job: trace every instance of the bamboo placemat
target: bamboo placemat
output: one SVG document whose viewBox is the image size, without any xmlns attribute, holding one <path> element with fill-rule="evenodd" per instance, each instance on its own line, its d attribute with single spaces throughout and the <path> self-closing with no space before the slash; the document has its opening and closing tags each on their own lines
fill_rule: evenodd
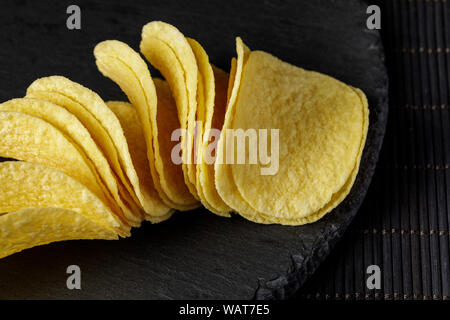
<svg viewBox="0 0 450 320">
<path fill-rule="evenodd" d="M 449 226 L 450 222 L 450 58 L 450 0 L 388 0 L 375 2 L 381 7 L 382 23 L 381 33 L 383 38 L 390 81 L 390 109 L 388 126 L 378 166 L 368 194 L 362 207 L 347 233 L 327 260 L 311 280 L 300 291 L 296 297 L 301 299 L 376 300 L 450 300 Z M 371 290 L 366 287 L 367 271 L 369 265 L 378 265 L 381 270 L 381 288 Z"/>
</svg>

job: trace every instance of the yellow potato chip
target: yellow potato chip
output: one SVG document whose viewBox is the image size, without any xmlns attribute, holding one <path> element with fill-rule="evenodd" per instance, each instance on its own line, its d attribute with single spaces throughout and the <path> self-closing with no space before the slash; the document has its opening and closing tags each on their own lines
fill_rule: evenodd
<svg viewBox="0 0 450 320">
<path fill-rule="evenodd" d="M 58 241 L 85 239 L 95 239 L 116 240 L 118 238 L 116 233 L 94 222 L 82 215 L 74 211 L 60 208 L 28 208 L 5 214 L 0 216 L 0 259 L 25 249 Z"/>
<path fill-rule="evenodd" d="M 139 201 L 133 192 L 128 192 L 131 188 L 129 181 L 125 176 L 119 162 L 117 151 L 108 133 L 100 123 L 83 105 L 71 98 L 57 92 L 43 91 L 45 89 L 37 86 L 30 86 L 27 90 L 27 98 L 37 99 L 47 101 L 62 107 L 77 117 L 84 127 L 85 126 L 91 136 L 108 161 L 112 169 L 119 178 L 120 182 L 117 183 L 121 198 L 127 203 L 131 210 L 131 214 L 137 217 L 141 217 L 142 206 L 136 205 Z M 134 218 L 129 217 L 132 221 Z"/>
<path fill-rule="evenodd" d="M 10 158 L 42 164 L 61 171 L 76 179 L 85 186 L 99 198 L 106 203 L 111 204 L 100 185 L 94 168 L 83 152 L 72 140 L 44 120 L 20 112 L 4 111 L 0 111 L 0 147 L 0 157 Z"/>
<path fill-rule="evenodd" d="M 198 206 L 196 199 L 192 196 L 187 187 L 179 178 L 183 179 L 182 167 L 170 165 L 171 160 L 170 153 L 161 155 L 159 145 L 160 135 L 170 138 L 170 133 L 178 127 L 177 112 L 171 114 L 175 119 L 168 119 L 177 127 L 168 126 L 166 122 L 158 122 L 157 119 L 160 113 L 168 113 L 171 106 L 158 103 L 157 93 L 145 61 L 132 49 L 127 45 L 118 41 L 106 41 L 97 45 L 94 51 L 97 65 L 102 74 L 116 82 L 127 95 L 131 102 L 136 108 L 141 123 L 143 127 L 145 140 L 147 144 L 147 150 L 148 162 L 156 190 L 166 205 L 181 210 L 188 210 Z"/>
<path fill-rule="evenodd" d="M 143 217 L 135 215 L 133 211 L 123 202 L 119 192 L 119 188 L 114 174 L 107 160 L 92 138 L 89 132 L 77 118 L 65 109 L 48 101 L 28 98 L 22 98 L 20 99 L 13 99 L 1 104 L 0 105 L 0 111 L 12 111 L 21 112 L 41 119 L 47 122 L 68 137 L 82 149 L 86 157 L 92 162 L 107 190 L 106 194 L 110 191 L 112 198 L 110 202 L 118 205 L 123 212 L 124 217 L 130 224 L 135 226 L 139 225 Z M 56 153 L 62 150 L 54 149 Z M 45 164 L 45 159 L 39 160 Z"/>
<path fill-rule="evenodd" d="M 234 165 L 232 169 L 234 181 L 242 197 L 257 211 L 268 217 L 273 216 L 278 219 L 297 220 L 310 216 L 328 204 L 332 199 L 333 195 L 339 192 L 347 182 L 359 160 L 367 131 L 368 108 L 352 88 L 330 77 L 314 72 L 307 71 L 283 62 L 267 53 L 255 51 L 251 53 L 245 66 L 233 119 L 233 128 L 252 129 L 280 129 L 279 140 L 279 169 L 268 175 L 261 174 L 263 165 L 255 164 Z M 258 107 L 265 112 L 254 112 Z M 268 91 L 277 93 L 271 95 Z"/>
<path fill-rule="evenodd" d="M 210 211 L 222 216 L 229 217 L 231 209 L 221 198 L 216 189 L 214 175 L 215 175 L 214 162 L 207 161 L 206 157 L 210 157 L 213 161 L 217 153 L 214 147 L 215 145 L 217 148 L 218 138 L 213 135 L 211 129 L 216 131 L 219 136 L 223 125 L 225 116 L 227 101 L 228 75 L 227 73 L 215 67 L 213 67 L 215 86 L 215 98 L 212 106 L 210 105 L 207 111 L 205 126 L 205 130 L 203 140 L 203 144 L 201 150 L 201 157 L 199 179 L 205 197 L 207 201 L 213 209 Z"/>
<path fill-rule="evenodd" d="M 97 224 L 117 233 L 122 236 L 129 236 L 129 227 L 125 226 L 109 208 L 96 196 L 84 186 L 76 180 L 65 174 L 60 171 L 38 164 L 19 161 L 7 161 L 0 163 L 0 179 L 2 182 L 0 185 L 0 213 L 11 213 L 22 209 L 47 207 L 54 208 L 61 208 L 73 211 L 81 215 Z"/>
<path fill-rule="evenodd" d="M 330 201 L 326 205 L 316 212 L 308 216 L 304 217 L 288 219 L 280 218 L 268 217 L 264 214 L 260 214 L 259 216 L 247 216 L 248 219 L 255 222 L 267 224 L 272 223 L 291 225 L 300 225 L 317 221 L 340 204 L 349 193 L 355 181 L 359 168 L 360 162 L 366 139 L 369 122 L 369 112 L 367 99 L 364 93 L 358 89 L 352 88 L 360 98 L 363 109 L 364 116 L 363 133 L 356 160 L 356 164 L 347 180 L 339 191 L 333 194 Z"/>
<path fill-rule="evenodd" d="M 231 66 L 230 70 L 228 86 L 227 93 L 227 100 L 228 102 L 231 96 L 232 90 L 234 86 L 235 78 L 236 76 L 237 62 L 236 58 L 233 57 L 231 61 Z"/>
<path fill-rule="evenodd" d="M 196 167 L 194 161 L 194 146 L 195 120 L 197 105 L 197 86 L 198 70 L 195 57 L 190 45 L 184 36 L 178 29 L 171 25 L 160 21 L 154 21 L 145 25 L 142 30 L 142 38 L 140 46 L 141 51 L 150 63 L 160 71 L 169 84 L 176 102 L 179 113 L 180 124 L 182 129 L 186 129 L 186 135 L 182 137 L 183 167 L 186 184 L 193 195 L 198 199 L 196 188 Z"/>
<path fill-rule="evenodd" d="M 132 189 L 128 180 L 125 176 L 119 162 L 117 151 L 108 133 L 96 118 L 81 104 L 75 100 L 61 93 L 53 91 L 43 91 L 46 89 L 38 83 L 36 85 L 32 85 L 28 88 L 26 97 L 48 101 L 64 108 L 71 113 L 76 116 L 79 120 L 86 128 L 98 146 L 104 154 L 113 170 L 120 179 L 119 190 L 125 188 L 126 192 L 120 195 L 129 203 L 138 202 L 139 201 L 133 192 L 127 192 Z M 133 213 L 138 216 L 139 214 L 139 210 Z"/>
<path fill-rule="evenodd" d="M 207 200 L 202 186 L 200 181 L 200 177 L 203 173 L 201 168 L 202 156 L 203 138 L 206 122 L 207 114 L 212 112 L 214 105 L 214 97 L 215 93 L 214 84 L 214 75 L 211 66 L 209 62 L 209 58 L 204 50 L 198 42 L 193 39 L 186 38 L 194 54 L 198 66 L 197 79 L 197 99 L 196 122 L 194 136 L 194 161 L 196 165 L 196 180 L 195 184 L 199 198 L 204 206 L 211 211 L 216 211 L 213 207 Z"/>
<path fill-rule="evenodd" d="M 195 151 L 194 157 L 196 165 L 196 185 L 197 193 L 203 206 L 214 213 L 215 209 L 211 205 L 206 199 L 203 188 L 200 181 L 200 176 L 202 175 L 201 168 L 202 150 L 203 140 L 202 142 L 204 128 L 202 124 L 206 123 L 205 122 L 206 113 L 205 98 L 206 94 L 204 85 L 203 81 L 203 77 L 199 71 L 198 75 L 197 96 L 197 111 L 195 132 L 194 139 L 194 153 Z"/>
<path fill-rule="evenodd" d="M 214 181 L 214 174 L 213 155 L 208 152 L 212 124 L 214 112 L 216 112 L 213 129 L 222 129 L 226 103 L 226 98 L 223 94 L 227 89 L 228 75 L 220 69 L 214 68 L 209 62 L 209 58 L 205 51 L 197 41 L 187 38 L 196 58 L 198 67 L 197 114 L 196 120 L 203 124 L 196 131 L 196 145 L 198 145 L 196 158 L 198 159 L 197 163 L 196 184 L 198 193 L 204 206 L 211 211 L 222 216 L 229 216 L 228 212 L 231 209 L 222 201 L 215 188 Z M 215 78 L 216 74 L 219 87 L 215 88 Z M 215 100 L 217 91 L 218 97 Z"/>
<path fill-rule="evenodd" d="M 192 195 L 186 187 L 183 173 L 181 165 L 175 163 L 172 158 L 172 153 L 175 149 L 178 142 L 171 139 L 172 133 L 179 128 L 179 123 L 177 119 L 177 108 L 169 87 L 166 81 L 155 78 L 153 80 L 155 85 L 158 101 L 157 124 L 158 130 L 157 149 L 157 157 L 156 164 L 160 167 L 159 172 L 163 172 L 163 179 L 167 185 L 166 189 L 171 198 L 180 200 L 176 208 L 180 210 L 190 210 L 199 207 L 200 203 Z"/>
<path fill-rule="evenodd" d="M 136 108 L 134 108 L 132 104 L 125 102 L 115 101 L 111 101 L 106 103 L 109 108 L 113 111 L 119 120 L 124 131 L 125 136 L 127 140 L 132 160 L 135 168 L 139 177 L 141 177 L 141 183 L 145 185 L 153 183 L 150 174 L 149 163 L 147 159 L 147 150 L 144 137 L 144 132 L 140 123 Z M 155 219 L 150 215 L 146 218 L 153 222 L 160 222 L 169 218 L 173 212 L 170 212 L 164 216 L 161 216 Z M 183 179 L 182 173 L 180 178 Z"/>
<path fill-rule="evenodd" d="M 139 179 L 133 166 L 124 134 L 119 121 L 112 111 L 108 108 L 102 99 L 94 92 L 66 78 L 59 76 L 53 76 L 36 80 L 27 90 L 27 96 L 34 96 L 33 93 L 40 92 L 39 98 L 48 99 L 52 99 L 56 96 L 46 93 L 59 93 L 58 101 L 48 100 L 66 108 L 77 116 L 84 125 L 84 121 L 79 118 L 80 109 L 84 110 L 82 113 L 85 118 L 89 118 L 92 127 L 90 131 L 92 136 L 102 140 L 96 140 L 97 144 L 108 148 L 107 152 L 107 156 L 110 161 L 111 165 L 123 184 L 129 192 L 145 211 L 153 216 L 166 215 L 171 209 L 164 205 L 153 186 L 149 185 L 144 186 L 139 183 Z M 75 103 L 61 103 L 66 101 L 60 100 L 61 96 Z M 96 134 L 101 131 L 107 134 L 98 135 Z M 108 136 L 113 146 L 108 141 Z"/>
<path fill-rule="evenodd" d="M 227 144 L 225 131 L 231 128 L 234 114 L 236 99 L 239 91 L 241 78 L 243 69 L 250 53 L 250 51 L 245 45 L 240 38 L 236 38 L 236 44 L 237 58 L 235 72 L 233 69 L 230 77 L 234 80 L 228 101 L 224 122 L 217 147 L 217 154 L 214 166 L 215 174 L 215 185 L 218 193 L 224 202 L 235 211 L 247 217 L 257 215 L 257 212 L 246 203 L 240 196 L 234 181 L 231 169 L 233 164 L 226 164 L 227 152 L 226 148 Z"/>
<path fill-rule="evenodd" d="M 251 152 L 248 143 L 245 147 L 246 164 L 217 165 L 222 176 L 216 174 L 216 183 L 221 186 L 220 193 L 224 200 L 236 211 L 250 220 L 262 223 L 276 223 L 297 225 L 316 221 L 342 201 L 348 193 L 356 177 L 368 127 L 368 111 L 367 102 L 361 91 L 357 93 L 350 87 L 330 77 L 314 72 L 310 72 L 281 61 L 267 53 L 256 51 L 250 53 L 239 78 L 239 55 L 235 83 L 241 78 L 234 105 L 233 100 L 235 88 L 233 88 L 227 112 L 224 129 L 242 129 L 244 133 L 250 130 L 260 133 L 260 129 L 268 130 L 267 137 L 271 135 L 272 130 L 279 130 L 279 140 L 268 138 L 265 148 L 270 150 L 275 158 L 276 163 L 274 167 L 260 159 L 258 163 L 251 164 L 249 160 Z M 231 154 L 236 153 L 230 138 L 224 140 L 221 152 Z M 265 139 L 259 134 L 258 139 Z"/>
</svg>

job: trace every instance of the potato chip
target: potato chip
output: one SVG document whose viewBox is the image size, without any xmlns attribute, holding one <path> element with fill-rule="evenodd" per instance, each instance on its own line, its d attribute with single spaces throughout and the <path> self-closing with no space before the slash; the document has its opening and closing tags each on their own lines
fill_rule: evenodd
<svg viewBox="0 0 450 320">
<path fill-rule="evenodd" d="M 116 148 L 108 133 L 96 118 L 81 104 L 75 100 L 60 93 L 52 91 L 42 91 L 46 88 L 38 88 L 32 85 L 27 90 L 26 98 L 31 98 L 48 101 L 62 107 L 77 117 L 79 120 L 86 128 L 98 146 L 104 154 L 113 170 L 119 178 L 122 183 L 118 185 L 120 190 L 122 185 L 127 190 L 124 194 L 120 194 L 130 203 L 139 202 L 139 201 L 133 192 L 127 192 L 132 189 L 127 178 L 126 178 L 120 165 Z M 134 214 L 139 215 L 139 209 L 138 212 L 134 212 Z"/>
<path fill-rule="evenodd" d="M 307 71 L 284 62 L 264 52 L 254 51 L 249 54 L 243 70 L 235 104 L 232 103 L 234 88 L 230 100 L 226 117 L 232 121 L 225 120 L 224 129 L 263 130 L 279 129 L 279 168 L 272 174 L 262 174 L 262 169 L 268 167 L 262 163 L 252 164 L 247 160 L 245 164 L 219 165 L 226 174 L 227 182 L 234 187 L 223 188 L 224 182 L 216 179 L 216 183 L 222 186 L 221 195 L 230 206 L 248 219 L 262 223 L 277 223 L 298 225 L 315 221 L 335 207 L 349 192 L 357 172 L 368 126 L 368 111 L 367 102 L 361 91 L 357 93 L 350 87 L 330 77 L 314 72 Z M 224 139 L 225 153 L 230 151 L 229 139 Z M 239 78 L 239 58 L 235 79 Z M 268 140 L 268 149 L 276 142 Z M 246 157 L 250 152 L 246 146 Z M 222 168 L 231 168 L 228 172 Z"/>
<path fill-rule="evenodd" d="M 195 57 L 190 45 L 184 36 L 178 29 L 171 25 L 160 21 L 154 21 L 145 25 L 142 30 L 142 38 L 140 46 L 141 52 L 154 67 L 159 70 L 169 84 L 171 89 L 179 111 L 179 117 L 181 128 L 187 130 L 186 136 L 182 136 L 183 167 L 186 184 L 193 195 L 198 199 L 196 188 L 196 168 L 193 156 L 196 152 L 194 149 L 195 120 L 197 105 L 197 86 L 198 70 Z"/>
<path fill-rule="evenodd" d="M 93 164 L 107 190 L 106 194 L 111 193 L 112 198 L 110 203 L 116 203 L 123 212 L 122 215 L 131 225 L 138 226 L 142 219 L 139 210 L 133 211 L 124 203 L 119 193 L 119 187 L 117 183 L 116 178 L 107 160 L 94 141 L 88 131 L 76 117 L 65 109 L 48 101 L 28 98 L 13 99 L 1 104 L 0 105 L 0 110 L 21 112 L 41 119 L 47 122 L 68 137 L 82 149 L 84 154 Z M 43 159 L 40 162 L 45 164 L 48 156 Z M 54 149 L 55 152 L 61 152 L 58 149 Z M 54 154 L 53 156 L 59 157 Z M 139 214 L 138 216 L 134 212 Z"/>
<path fill-rule="evenodd" d="M 96 239 L 115 240 L 119 238 L 116 233 L 96 223 L 82 215 L 74 211 L 60 208 L 28 208 L 5 214 L 0 216 L 0 259 L 25 249 L 58 241 L 85 239 Z"/>
<path fill-rule="evenodd" d="M 214 167 L 213 163 L 208 163 L 215 155 L 209 154 L 208 149 L 210 145 L 211 136 L 211 129 L 214 115 L 214 125 L 213 129 L 221 129 L 223 124 L 226 102 L 226 92 L 228 84 L 228 75 L 221 70 L 212 66 L 209 62 L 209 57 L 199 43 L 193 39 L 187 38 L 197 61 L 199 79 L 198 84 L 197 121 L 203 124 L 196 133 L 198 149 L 196 157 L 198 160 L 196 181 L 197 190 L 204 206 L 211 211 L 222 216 L 229 216 L 230 208 L 225 204 L 217 193 L 214 183 Z M 209 156 L 209 160 L 204 158 Z M 218 87 L 214 86 L 217 82 Z M 216 76 L 219 78 L 215 81 Z"/>
<path fill-rule="evenodd" d="M 172 153 L 178 142 L 171 139 L 172 133 L 179 128 L 179 123 L 177 119 L 177 108 L 169 87 L 166 81 L 155 78 L 153 79 L 156 90 L 158 102 L 157 122 L 158 132 L 158 143 L 156 149 L 158 155 L 156 161 L 156 165 L 160 167 L 159 172 L 163 172 L 163 179 L 167 185 L 166 189 L 172 199 L 180 199 L 183 203 L 178 203 L 176 208 L 183 211 L 193 209 L 199 207 L 200 203 L 196 200 L 185 186 L 185 182 L 182 167 L 174 162 L 172 158 Z"/>
<path fill-rule="evenodd" d="M 237 57 L 235 70 L 231 70 L 230 79 L 234 79 L 228 100 L 224 123 L 217 147 L 217 154 L 214 166 L 215 174 L 215 185 L 218 193 L 227 206 L 245 216 L 253 216 L 258 214 L 243 200 L 238 191 L 234 181 L 231 168 L 234 164 L 226 164 L 226 158 L 227 152 L 226 148 L 227 144 L 226 139 L 225 130 L 231 128 L 235 109 L 235 102 L 238 94 L 243 68 L 248 58 L 250 51 L 245 45 L 240 38 L 236 38 L 236 48 L 238 57 Z"/>
<path fill-rule="evenodd" d="M 145 185 L 153 183 L 150 173 L 149 163 L 147 159 L 147 150 L 144 137 L 144 132 L 140 123 L 136 108 L 134 108 L 132 104 L 126 102 L 116 101 L 108 101 L 106 104 L 115 114 L 119 120 L 124 131 L 125 136 L 127 140 L 132 160 L 137 172 L 138 176 L 142 178 L 140 182 Z M 156 220 L 149 214 L 148 219 L 153 222 L 160 222 L 169 218 L 173 212 L 169 212 L 167 215 L 158 217 Z M 180 178 L 183 179 L 182 173 Z"/>
<path fill-rule="evenodd" d="M 0 147 L 0 157 L 10 158 L 42 164 L 61 171 L 76 179 L 85 186 L 99 198 L 109 205 L 109 200 L 100 186 L 95 170 L 82 151 L 66 136 L 54 127 L 41 119 L 20 112 L 0 111 Z"/>
<path fill-rule="evenodd" d="M 60 208 L 73 211 L 81 215 L 95 223 L 122 236 L 129 236 L 129 227 L 125 226 L 102 201 L 84 186 L 76 180 L 65 174 L 60 171 L 38 164 L 19 161 L 8 161 L 0 163 L 0 179 L 2 182 L 0 185 L 0 213 L 11 213 L 22 209 L 47 207 L 54 208 Z M 61 220 L 61 224 L 66 223 Z"/>
<path fill-rule="evenodd" d="M 78 118 L 78 119 L 87 130 L 108 161 L 111 168 L 119 178 L 120 182 L 117 183 L 120 196 L 128 205 L 132 213 L 136 218 L 141 216 L 142 206 L 136 204 L 139 202 L 135 194 L 128 191 L 132 188 L 130 185 L 128 180 L 125 176 L 119 162 L 117 151 L 109 135 L 97 119 L 82 105 L 76 101 L 58 92 L 40 91 L 32 87 L 28 88 L 26 98 L 38 99 L 50 102 L 64 108 Z M 134 218 L 128 217 L 132 220 Z"/>
<path fill-rule="evenodd" d="M 156 190 L 167 206 L 181 210 L 189 210 L 198 206 L 196 199 L 192 196 L 187 187 L 182 180 L 183 174 L 181 166 L 171 165 L 171 150 L 165 154 L 160 154 L 160 135 L 170 139 L 171 132 L 178 128 L 177 112 L 169 114 L 174 118 L 164 117 L 171 122 L 157 122 L 158 114 L 169 112 L 173 109 L 171 105 L 158 103 L 159 97 L 145 62 L 139 55 L 127 45 L 118 41 L 106 41 L 97 45 L 94 51 L 97 65 L 102 74 L 116 82 L 127 95 L 131 102 L 135 106 L 144 130 L 144 135 L 147 146 L 147 156 Z M 167 126 L 173 124 L 176 126 Z"/>
<path fill-rule="evenodd" d="M 200 177 L 202 173 L 201 167 L 202 157 L 203 135 L 205 128 L 207 113 L 211 113 L 214 106 L 214 97 L 215 93 L 214 84 L 214 75 L 207 54 L 198 42 L 193 39 L 186 38 L 194 54 L 198 68 L 197 77 L 197 99 L 196 122 L 194 136 L 194 146 L 193 155 L 196 166 L 196 179 L 195 184 L 199 198 L 204 206 L 211 211 L 216 211 L 206 199 L 203 188 L 200 181 Z"/>
<path fill-rule="evenodd" d="M 369 112 L 367 99 L 364 93 L 358 89 L 352 88 L 360 98 L 363 109 L 364 116 L 363 131 L 363 135 L 356 160 L 356 164 L 347 180 L 340 190 L 332 195 L 331 200 L 322 208 L 309 216 L 291 219 L 270 218 L 271 222 L 267 219 L 266 215 L 262 215 L 263 218 L 259 217 L 254 221 L 261 223 L 274 223 L 294 225 L 299 225 L 307 223 L 313 223 L 321 218 L 340 204 L 349 193 L 355 181 L 359 168 L 360 162 L 366 139 L 369 122 Z"/>
<path fill-rule="evenodd" d="M 213 105 L 207 112 L 203 142 L 200 166 L 201 166 L 199 178 L 200 178 L 200 185 L 202 186 L 206 200 L 213 207 L 213 212 L 221 216 L 230 217 L 231 208 L 224 202 L 218 193 L 216 188 L 214 174 L 215 176 L 214 162 L 207 161 L 206 157 L 210 157 L 213 161 L 217 153 L 217 149 L 218 137 L 213 136 L 211 129 L 216 131 L 219 136 L 223 125 L 226 111 L 227 99 L 228 77 L 227 73 L 213 66 L 214 79 L 215 83 L 215 97 Z"/>
<path fill-rule="evenodd" d="M 314 72 L 309 72 L 281 61 L 266 53 L 256 51 L 251 53 L 245 66 L 233 120 L 233 128 L 252 129 L 281 129 L 279 145 L 279 169 L 274 175 L 261 175 L 261 165 L 233 165 L 232 170 L 235 183 L 241 195 L 253 208 L 267 216 L 288 220 L 299 220 L 315 213 L 330 202 L 334 194 L 338 193 L 347 182 L 359 160 L 367 131 L 368 110 L 354 90 L 348 86 L 330 77 Z M 265 112 L 254 112 L 258 107 Z M 268 94 L 268 88 L 274 94 Z"/>
<path fill-rule="evenodd" d="M 228 86 L 227 93 L 227 101 L 229 101 L 231 96 L 232 90 L 233 89 L 236 75 L 237 67 L 237 62 L 236 58 L 233 57 L 231 61 L 231 66 L 230 70 Z"/>
<path fill-rule="evenodd" d="M 58 76 L 53 76 L 36 80 L 27 90 L 27 96 L 42 98 L 62 106 L 77 116 L 84 125 L 85 123 L 80 117 L 81 113 L 84 120 L 88 121 L 91 128 L 89 131 L 99 145 L 107 149 L 107 156 L 112 167 L 128 191 L 147 213 L 153 216 L 164 216 L 171 210 L 162 203 L 153 185 L 143 185 L 139 183 L 139 179 L 133 166 L 124 134 L 119 121 L 112 111 L 108 108 L 102 99 L 94 92 L 66 78 Z M 56 97 L 57 100 L 50 100 Z M 34 94 L 39 92 L 39 96 Z M 54 93 L 59 94 L 55 97 Z"/>
</svg>

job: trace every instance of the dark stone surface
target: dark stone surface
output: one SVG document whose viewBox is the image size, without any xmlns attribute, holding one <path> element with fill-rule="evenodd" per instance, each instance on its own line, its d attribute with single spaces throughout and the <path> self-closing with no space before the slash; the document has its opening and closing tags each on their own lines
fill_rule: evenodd
<svg viewBox="0 0 450 320">
<path fill-rule="evenodd" d="M 231 57 L 235 55 L 234 38 L 238 34 L 251 49 L 265 50 L 286 61 L 302 67 L 326 73 L 363 90 L 368 96 L 370 107 L 370 128 L 359 174 L 350 195 L 338 208 L 317 223 L 300 227 L 266 226 L 254 224 L 237 217 L 226 219 L 215 216 L 202 209 L 187 213 L 177 213 L 170 221 L 157 225 L 144 224 L 140 229 L 135 229 L 131 238 L 118 241 L 74 241 L 37 247 L 0 260 L 0 298 L 136 298 L 158 298 L 167 299 L 188 298 L 277 299 L 290 297 L 323 261 L 357 212 L 369 185 L 377 160 L 384 133 L 387 116 L 387 79 L 382 46 L 378 32 L 366 30 L 366 4 L 359 1 L 340 0 L 300 1 L 204 1 L 156 1 L 88 3 L 79 2 L 82 12 L 82 31 L 66 30 L 66 7 L 72 3 L 67 1 L 39 2 L 26 1 L 3 3 L 0 13 L 0 101 L 23 96 L 26 88 L 35 78 L 56 74 L 64 75 L 96 91 L 105 99 L 125 99 L 116 86 L 97 72 L 92 53 L 95 44 L 106 39 L 121 39 L 137 50 L 142 26 L 152 20 L 161 20 L 174 24 L 186 35 L 197 39 L 205 48 L 214 64 L 228 71 Z M 67 290 L 66 285 L 66 267 L 72 264 L 80 265 L 82 272 L 82 290 Z"/>
</svg>

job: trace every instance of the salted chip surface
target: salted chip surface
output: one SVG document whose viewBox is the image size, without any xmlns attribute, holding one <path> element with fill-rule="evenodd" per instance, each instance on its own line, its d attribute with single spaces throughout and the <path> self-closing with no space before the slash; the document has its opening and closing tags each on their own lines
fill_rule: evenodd
<svg viewBox="0 0 450 320">
<path fill-rule="evenodd" d="M 90 132 L 94 136 L 98 131 L 103 132 L 101 137 L 97 136 L 100 140 L 97 145 L 107 146 L 107 156 L 111 165 L 123 184 L 130 194 L 135 202 L 139 204 L 144 211 L 156 216 L 167 214 L 170 210 L 160 199 L 152 184 L 142 190 L 139 178 L 133 165 L 125 137 L 119 121 L 113 112 L 109 109 L 101 98 L 94 92 L 86 88 L 81 85 L 61 76 L 51 76 L 53 77 L 42 78 L 37 80 L 31 84 L 27 91 L 27 96 L 34 96 L 33 93 L 39 93 L 38 97 L 45 99 L 53 99 L 56 92 L 59 101 L 48 100 L 67 108 L 78 117 L 80 114 L 89 121 L 91 128 Z M 74 103 L 61 103 L 61 97 L 68 102 L 76 102 Z"/>
<path fill-rule="evenodd" d="M 71 113 L 64 108 L 48 101 L 38 99 L 26 98 L 19 98 L 10 100 L 0 104 L 0 111 L 12 111 L 24 113 L 41 119 L 47 122 L 73 141 L 84 153 L 85 157 L 91 161 L 101 179 L 102 187 L 104 184 L 104 190 L 107 197 L 110 193 L 110 201 L 111 205 L 117 204 L 118 208 L 114 210 L 132 225 L 139 225 L 142 219 L 141 215 L 137 217 L 134 213 L 122 199 L 119 193 L 119 184 L 106 158 L 91 136 L 86 127 Z M 46 160 L 48 156 L 41 159 L 37 159 L 40 163 L 47 164 Z M 62 150 L 54 148 L 53 151 L 59 152 Z M 49 144 L 49 141 L 43 140 L 44 143 Z M 49 157 L 59 157 L 53 154 Z M 63 165 L 67 165 L 71 163 L 64 162 Z M 75 175 L 78 170 L 74 167 Z M 127 192 L 123 189 L 123 193 Z"/>
<path fill-rule="evenodd" d="M 198 70 L 195 56 L 187 40 L 181 32 L 175 27 L 169 24 L 159 21 L 154 21 L 145 25 L 142 30 L 142 38 L 140 46 L 141 52 L 154 67 L 159 70 L 169 84 L 171 89 L 179 111 L 179 117 L 181 128 L 186 130 L 186 134 L 182 136 L 183 170 L 186 184 L 193 195 L 198 199 L 196 187 L 196 166 L 194 162 L 194 149 L 195 123 L 197 104 L 197 92 Z"/>
<path fill-rule="evenodd" d="M 94 222 L 106 228 L 123 236 L 129 235 L 129 227 L 123 224 L 120 220 L 108 207 L 108 206 L 78 181 L 62 172 L 39 164 L 19 161 L 8 161 L 0 163 L 0 179 L 2 182 L 0 185 L 0 214 L 14 212 L 22 209 L 47 207 L 54 208 L 61 208 L 73 211 Z"/>
<path fill-rule="evenodd" d="M 124 43 L 117 41 L 105 41 L 97 45 L 94 51 L 97 65 L 102 74 L 116 82 L 126 94 L 135 107 L 144 132 L 143 138 L 147 145 L 147 153 L 148 163 L 155 187 L 159 195 L 167 206 L 181 210 L 188 210 L 198 206 L 196 199 L 192 196 L 187 187 L 179 178 L 183 179 L 182 167 L 171 165 L 170 152 L 161 156 L 160 136 L 170 139 L 171 132 L 179 127 L 176 108 L 172 107 L 173 103 L 168 105 L 164 92 L 158 94 L 145 61 L 141 58 L 139 54 Z M 158 117 L 163 117 L 166 121 L 158 121 Z M 170 118 L 165 115 L 169 112 Z M 159 95 L 164 95 L 161 99 Z"/>
<path fill-rule="evenodd" d="M 17 252 L 37 246 L 59 241 L 85 239 L 97 239 L 114 240 L 118 239 L 117 233 L 96 223 L 82 215 L 74 211 L 60 208 L 28 208 L 0 215 L 0 259 Z"/>
</svg>

